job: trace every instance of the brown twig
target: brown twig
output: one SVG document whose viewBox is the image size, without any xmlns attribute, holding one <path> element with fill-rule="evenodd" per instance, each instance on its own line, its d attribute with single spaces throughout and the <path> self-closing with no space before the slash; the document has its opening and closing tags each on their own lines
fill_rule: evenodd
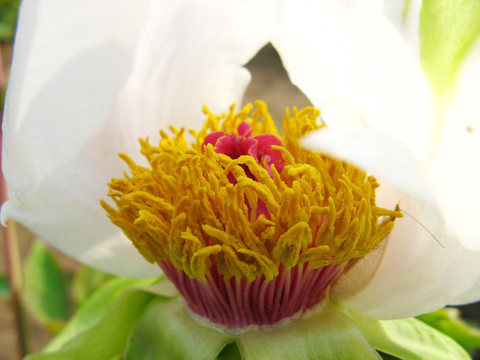
<svg viewBox="0 0 480 360">
<path fill-rule="evenodd" d="M 29 340 L 29 330 L 27 318 L 22 296 L 22 271 L 20 258 L 20 254 L 15 223 L 11 220 L 7 220 L 7 227 L 1 226 L 4 242 L 4 246 L 6 265 L 11 294 L 11 300 L 15 315 L 15 322 L 17 333 L 17 340 L 20 359 L 27 355 L 30 347 Z M 8 198 L 6 184 L 2 171 L 0 173 L 0 202 L 3 204 Z M 2 59 L 2 50 L 0 46 L 0 91 L 3 92 L 5 82 Z M 0 110 L 0 122 L 3 122 L 3 109 Z M 2 134 L 0 131 L 0 148 L 2 148 Z M 2 163 L 0 156 L 0 167 Z"/>
</svg>

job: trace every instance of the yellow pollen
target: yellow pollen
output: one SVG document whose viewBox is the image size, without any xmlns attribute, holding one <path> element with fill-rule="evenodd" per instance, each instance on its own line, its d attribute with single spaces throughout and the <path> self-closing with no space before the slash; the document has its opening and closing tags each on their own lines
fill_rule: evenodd
<svg viewBox="0 0 480 360">
<path fill-rule="evenodd" d="M 171 128 L 172 136 L 162 131 L 159 145 L 151 145 L 148 140 L 140 140 L 141 151 L 148 161 L 149 167 L 138 166 L 125 154 L 119 154 L 129 166 L 131 174 L 122 179 L 111 179 L 109 195 L 116 204 L 115 208 L 100 200 L 113 223 L 121 228 L 141 254 L 150 262 L 160 263 L 167 261 L 190 277 L 204 279 L 213 263 L 217 266 L 218 272 L 228 278 L 232 276 L 253 280 L 263 275 L 268 281 L 278 275 L 280 264 L 288 268 L 307 262 L 309 267 L 317 268 L 331 264 L 342 264 L 365 255 L 378 245 L 392 230 L 395 218 L 403 216 L 400 212 L 377 207 L 375 203 L 375 190 L 379 185 L 375 178 L 347 163 L 302 148 L 298 142 L 307 133 L 324 127 L 315 123 L 321 111 L 310 107 L 299 110 L 294 108 L 292 114 L 287 110 L 283 125 L 283 139 L 280 135 L 263 102 L 257 100 L 255 111 L 250 103 L 236 114 L 233 105 L 228 113 L 217 116 L 204 107 L 207 118 L 201 132 L 190 131 L 196 140 L 189 146 L 184 129 Z M 249 123 L 253 136 L 272 134 L 281 139 L 283 145 L 272 145 L 272 149 L 280 151 L 284 164 L 280 172 L 271 164 L 269 173 L 264 165 L 248 155 L 242 155 L 234 159 L 225 154 L 217 153 L 212 144 L 202 146 L 207 135 L 217 131 L 238 136 L 238 128 L 241 123 Z"/>
</svg>

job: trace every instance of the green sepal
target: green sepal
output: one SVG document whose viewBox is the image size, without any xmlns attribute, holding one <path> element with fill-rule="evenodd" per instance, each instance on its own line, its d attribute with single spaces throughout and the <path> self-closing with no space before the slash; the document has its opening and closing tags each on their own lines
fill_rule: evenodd
<svg viewBox="0 0 480 360">
<path fill-rule="evenodd" d="M 41 241 L 36 240 L 33 244 L 30 250 L 25 269 L 25 277 L 24 296 L 29 308 L 35 317 L 48 329 L 53 332 L 58 332 L 63 326 L 68 317 L 69 303 L 64 275 L 60 266 L 55 258 Z"/>
<path fill-rule="evenodd" d="M 79 359 L 99 360 L 112 359 L 124 350 L 129 336 L 151 299 L 164 289 L 169 295 L 171 291 L 171 286 L 167 280 L 163 279 L 159 280 L 157 284 L 151 285 L 156 279 L 143 280 L 123 278 L 117 278 L 110 281 L 106 286 L 95 293 L 75 315 L 61 334 L 41 353 L 28 356 L 25 360 L 57 360 L 64 359 L 75 360 Z"/>
<path fill-rule="evenodd" d="M 382 359 L 375 350 L 366 340 L 353 321 L 346 315 L 331 305 L 320 313 L 282 326 L 266 330 L 256 330 L 239 335 L 234 335 L 204 326 L 192 318 L 176 298 L 168 300 L 159 298 L 152 301 L 140 320 L 127 348 L 125 360 L 139 359 L 150 360 L 158 359 L 171 360 L 175 359 L 190 360 L 254 360 L 283 359 L 296 360 L 319 359 Z"/>
<path fill-rule="evenodd" d="M 433 312 L 416 317 L 420 320 L 435 328 L 453 339 L 464 347 L 471 350 L 480 349 L 480 329 L 477 327 L 468 323 L 460 317 L 461 314 L 459 309 L 455 308 L 444 308 Z"/>
<path fill-rule="evenodd" d="M 274 328 L 270 330 L 256 331 L 238 337 L 237 342 L 243 360 L 262 360 L 287 359 L 296 360 L 319 359 L 329 360 L 348 359 L 381 359 L 381 357 L 367 341 L 361 332 L 352 320 L 337 308 L 333 306 L 327 306 L 323 311 L 315 315 L 297 320 L 287 325 Z"/>
<path fill-rule="evenodd" d="M 420 40 L 420 56 L 424 71 L 429 79 L 437 95 L 443 93 L 454 81 L 463 60 L 480 33 L 480 2 L 476 0 L 423 0 L 421 9 L 419 30 Z"/>
<path fill-rule="evenodd" d="M 232 337 L 219 331 L 202 326 L 196 321 L 192 319 L 180 303 L 178 298 L 168 299 L 156 298 L 151 302 L 140 320 L 127 348 L 125 360 L 133 360 L 137 359 L 148 360 L 155 360 L 159 359 L 168 360 L 178 359 L 187 360 L 214 360 L 226 345 L 234 341 Z"/>
<path fill-rule="evenodd" d="M 413 318 L 393 320 L 377 320 L 360 316 L 350 311 L 349 314 L 361 330 L 368 341 L 373 346 L 378 350 L 405 360 L 420 360 L 433 359 L 454 360 L 471 359 L 467 352 L 457 343 L 449 337 L 421 321 L 417 319 Z"/>
</svg>

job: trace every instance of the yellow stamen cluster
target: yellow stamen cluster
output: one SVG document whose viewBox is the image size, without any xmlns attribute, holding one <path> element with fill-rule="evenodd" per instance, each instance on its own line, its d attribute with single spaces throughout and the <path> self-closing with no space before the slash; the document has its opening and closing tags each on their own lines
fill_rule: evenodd
<svg viewBox="0 0 480 360">
<path fill-rule="evenodd" d="M 213 130 L 238 135 L 237 128 L 241 122 L 248 122 L 252 127 L 252 136 L 268 133 L 278 136 L 278 132 L 263 102 L 256 102 L 256 110 L 249 104 L 236 114 L 232 105 L 229 113 L 217 117 L 204 108 L 208 117 L 201 132 L 190 131 L 196 140 L 190 147 L 182 129 L 171 128 L 173 137 L 162 131 L 160 143 L 156 146 L 140 140 L 142 152 L 149 162 L 149 167 L 138 166 L 125 154 L 120 155 L 130 167 L 131 175 L 123 179 L 112 179 L 109 195 L 116 204 L 116 209 L 101 201 L 113 223 L 120 227 L 144 257 L 151 262 L 169 261 L 192 278 L 203 279 L 214 261 L 221 275 L 243 277 L 252 280 L 263 274 L 268 281 L 277 275 L 280 264 L 288 268 L 307 262 L 311 268 L 343 263 L 367 254 L 392 230 L 395 217 L 401 216 L 400 212 L 380 208 L 375 205 L 375 189 L 379 186 L 376 180 L 353 166 L 322 154 L 311 152 L 300 147 L 298 140 L 307 133 L 321 128 L 315 121 L 321 112 L 313 108 L 294 109 L 292 117 L 287 110 L 283 126 L 283 146 L 273 146 L 282 153 L 285 165 L 280 173 L 272 166 L 272 176 L 250 156 L 240 156 L 237 160 L 216 152 L 211 144 L 201 148 L 205 138 Z M 265 204 L 270 219 L 256 211 L 259 200 Z M 232 175 L 237 180 L 232 183 Z"/>
</svg>

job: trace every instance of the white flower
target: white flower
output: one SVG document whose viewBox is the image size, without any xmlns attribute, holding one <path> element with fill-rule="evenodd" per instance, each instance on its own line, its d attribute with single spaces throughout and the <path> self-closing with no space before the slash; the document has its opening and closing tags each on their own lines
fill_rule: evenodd
<svg viewBox="0 0 480 360">
<path fill-rule="evenodd" d="M 279 53 L 291 79 L 323 113 L 324 120 L 331 129 L 306 139 L 305 145 L 352 162 L 375 174 L 382 183 L 379 194 L 380 205 L 392 208 L 398 203 L 406 213 L 405 219 L 398 219 L 382 257 L 378 252 L 358 262 L 360 268 L 344 278 L 366 287 L 343 301 L 356 312 L 379 318 L 407 317 L 451 304 L 480 299 L 479 228 L 475 221 L 479 216 L 480 192 L 476 185 L 479 172 L 478 116 L 473 110 L 480 93 L 479 46 L 472 48 L 464 60 L 455 97 L 441 110 L 421 69 L 415 35 L 418 6 L 413 1 L 404 27 L 397 11 L 388 5 L 384 14 L 380 5 L 361 6 L 350 0 L 344 4 L 337 1 L 251 1 L 248 5 L 235 1 L 222 1 L 130 2 L 122 0 L 87 0 L 59 4 L 52 0 L 25 0 L 22 6 L 5 112 L 3 161 L 10 199 L 2 208 L 2 219 L 14 218 L 64 252 L 88 264 L 119 275 L 146 276 L 158 275 L 158 268 L 147 263 L 105 215 L 98 200 L 105 197 L 107 181 L 122 174 L 124 165 L 117 155 L 121 151 L 135 158 L 138 137 L 154 136 L 169 124 L 197 128 L 202 123 L 202 105 L 207 104 L 214 113 L 224 111 L 232 102 L 240 102 L 250 76 L 242 66 L 269 40 Z M 446 111 L 442 122 L 437 121 L 440 110 Z"/>
</svg>

